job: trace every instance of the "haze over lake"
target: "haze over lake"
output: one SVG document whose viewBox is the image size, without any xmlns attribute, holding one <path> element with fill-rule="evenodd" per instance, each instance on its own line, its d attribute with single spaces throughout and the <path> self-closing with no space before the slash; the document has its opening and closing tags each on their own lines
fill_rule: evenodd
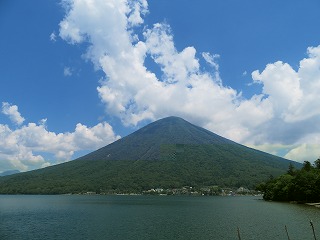
<svg viewBox="0 0 320 240">
<path fill-rule="evenodd" d="M 58 195 L 54 196 L 10 195 L 0 195 L 0 239 L 8 239 L 12 240 L 27 239 L 127 239 L 135 240 L 160 239 L 237 239 L 237 227 L 239 227 L 242 239 L 286 239 L 285 224 L 292 239 L 313 239 L 312 231 L 309 222 L 312 218 L 317 234 L 320 230 L 320 215 L 319 209 L 309 206 L 285 203 L 265 202 L 259 197 L 207 197 L 175 196 L 121 196 L 117 195 L 109 196 Z"/>
</svg>

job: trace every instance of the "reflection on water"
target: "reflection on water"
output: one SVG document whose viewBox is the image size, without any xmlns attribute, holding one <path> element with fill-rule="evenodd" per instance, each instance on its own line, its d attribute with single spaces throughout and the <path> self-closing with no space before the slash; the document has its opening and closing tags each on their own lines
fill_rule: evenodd
<svg viewBox="0 0 320 240">
<path fill-rule="evenodd" d="M 0 195 L 0 239 L 127 239 L 143 240 L 148 239 L 237 239 L 237 227 L 239 227 L 242 239 L 288 239 L 285 230 L 286 224 L 291 239 L 313 239 L 312 231 L 310 226 L 309 219 L 313 220 L 316 231 L 320 235 L 320 209 L 308 206 L 284 203 L 265 202 L 256 197 L 198 197 L 176 196 L 73 196 L 69 195 L 53 196 L 8 196 Z"/>
</svg>

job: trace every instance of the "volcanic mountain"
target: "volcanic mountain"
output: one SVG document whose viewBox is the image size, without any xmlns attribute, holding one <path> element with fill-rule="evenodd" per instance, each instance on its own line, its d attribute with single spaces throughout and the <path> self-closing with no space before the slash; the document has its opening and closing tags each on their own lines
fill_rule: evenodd
<svg viewBox="0 0 320 240">
<path fill-rule="evenodd" d="M 194 125 L 178 117 L 168 117 L 152 123 L 129 135 L 115 142 L 75 160 L 46 168 L 4 177 L 0 177 L 0 193 L 22 193 L 45 194 L 92 192 L 139 192 L 153 188 L 179 188 L 184 186 L 201 187 L 213 186 L 230 187 L 237 187 L 242 186 L 252 188 L 258 183 L 267 179 L 272 175 L 276 176 L 282 174 L 288 169 L 289 163 L 299 167 L 297 163 L 244 146 L 215 134 L 203 128 Z"/>
</svg>

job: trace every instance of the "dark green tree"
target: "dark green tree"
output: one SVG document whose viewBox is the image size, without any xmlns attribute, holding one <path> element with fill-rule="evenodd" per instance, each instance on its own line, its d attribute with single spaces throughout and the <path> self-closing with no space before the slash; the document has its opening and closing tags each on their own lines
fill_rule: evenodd
<svg viewBox="0 0 320 240">
<path fill-rule="evenodd" d="M 319 158 L 314 162 L 314 166 L 315 168 L 320 170 L 320 158 Z"/>
<path fill-rule="evenodd" d="M 310 162 L 308 161 L 304 161 L 303 167 L 302 170 L 309 171 L 312 169 L 312 166 Z"/>
<path fill-rule="evenodd" d="M 292 176 L 294 176 L 296 171 L 296 170 L 293 164 L 290 162 L 287 173 Z"/>
</svg>

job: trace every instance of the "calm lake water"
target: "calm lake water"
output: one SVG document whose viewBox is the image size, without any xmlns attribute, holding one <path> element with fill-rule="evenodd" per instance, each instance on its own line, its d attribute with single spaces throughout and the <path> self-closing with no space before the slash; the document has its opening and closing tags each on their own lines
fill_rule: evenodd
<svg viewBox="0 0 320 240">
<path fill-rule="evenodd" d="M 313 207 L 295 204 L 266 202 L 257 197 L 199 197 L 177 196 L 73 196 L 69 195 L 49 196 L 28 196 L 24 195 L 12 196 L 0 195 L 0 240 L 31 239 L 116 239 L 132 240 L 159 239 L 194 239 L 198 240 L 207 239 L 238 239 L 237 227 L 239 227 L 242 240 L 252 239 L 271 240 L 288 239 L 285 230 L 286 224 L 291 240 L 314 239 L 308 219 L 312 219 L 319 239 L 320 235 L 320 209 Z"/>
</svg>

